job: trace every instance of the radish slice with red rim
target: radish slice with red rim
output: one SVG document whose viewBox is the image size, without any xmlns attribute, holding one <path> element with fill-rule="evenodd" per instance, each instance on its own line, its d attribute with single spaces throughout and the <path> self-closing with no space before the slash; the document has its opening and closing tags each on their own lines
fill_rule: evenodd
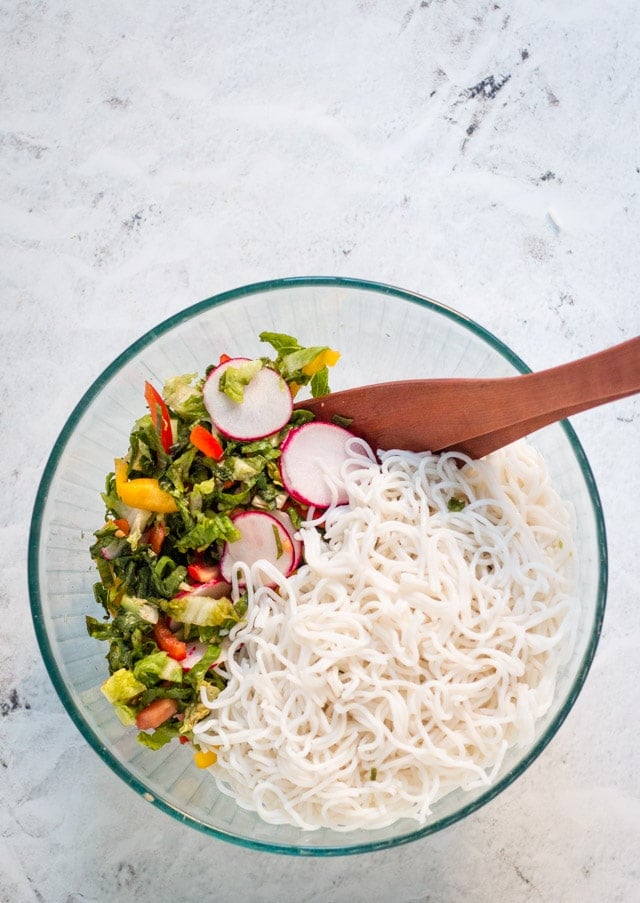
<svg viewBox="0 0 640 903">
<path fill-rule="evenodd" d="M 186 642 L 187 649 L 187 653 L 185 658 L 180 663 L 183 670 L 188 671 L 201 661 L 209 647 L 208 643 L 196 640 Z M 211 668 L 217 667 L 225 660 L 225 652 L 221 651 L 220 655 L 216 661 L 210 665 Z"/>
<path fill-rule="evenodd" d="M 265 560 L 285 576 L 289 575 L 294 567 L 295 555 L 292 537 L 280 521 L 269 512 L 254 510 L 238 512 L 232 519 L 240 534 L 240 539 L 225 543 L 220 563 L 221 573 L 225 580 L 231 580 L 235 563 L 242 562 L 251 568 L 257 561 Z"/>
<path fill-rule="evenodd" d="M 246 441 L 257 440 L 274 434 L 287 424 L 292 412 L 293 402 L 290 390 L 286 382 L 277 371 L 269 367 L 262 367 L 244 388 L 244 397 L 242 402 L 232 401 L 219 387 L 219 379 L 230 366 L 238 368 L 251 362 L 248 358 L 233 358 L 213 368 L 203 387 L 203 401 L 215 427 L 220 433 L 229 438 Z"/>
<path fill-rule="evenodd" d="M 193 667 L 201 660 L 208 648 L 208 644 L 200 641 L 187 642 L 187 654 L 180 664 L 185 671 L 189 670 Z"/>
<path fill-rule="evenodd" d="M 313 421 L 291 430 L 282 445 L 280 462 L 282 479 L 285 489 L 293 498 L 306 505 L 323 508 L 328 507 L 334 501 L 338 504 L 346 504 L 348 497 L 341 476 L 341 467 L 350 456 L 347 450 L 347 442 L 355 436 L 344 428 L 334 424 Z"/>
</svg>

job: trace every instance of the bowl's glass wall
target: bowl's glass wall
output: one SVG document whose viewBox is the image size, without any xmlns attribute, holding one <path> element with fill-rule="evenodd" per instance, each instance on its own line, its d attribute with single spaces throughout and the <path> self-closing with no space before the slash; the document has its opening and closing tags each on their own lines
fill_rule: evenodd
<svg viewBox="0 0 640 903">
<path fill-rule="evenodd" d="M 429 823 L 422 830 L 409 820 L 380 831 L 340 834 L 325 830 L 307 833 L 289 827 L 268 825 L 218 793 L 212 776 L 194 767 L 189 750 L 175 744 L 154 753 L 137 744 L 134 730 L 123 728 L 98 688 L 106 675 L 105 646 L 86 636 L 85 614 L 98 614 L 91 591 L 96 576 L 87 551 L 94 531 L 103 521 L 104 512 L 100 494 L 114 457 L 126 451 L 130 426 L 144 411 L 143 382 L 149 378 L 159 387 L 171 374 L 201 372 L 223 352 L 251 356 L 266 352 L 256 335 L 264 329 L 290 333 L 306 344 L 330 344 L 343 354 L 330 379 L 334 390 L 387 379 L 458 376 L 508 376 L 526 368 L 489 333 L 446 308 L 404 292 L 370 284 L 330 279 L 281 281 L 234 292 L 198 304 L 156 328 L 124 353 L 86 393 L 56 444 L 42 482 L 32 524 L 30 580 L 33 616 L 44 658 L 60 696 L 76 724 L 106 762 L 148 800 L 209 832 L 248 845 L 302 854 L 345 853 L 388 846 L 440 828 L 478 807 L 506 786 L 542 750 L 567 713 L 582 684 L 594 652 L 603 613 L 606 581 L 606 553 L 602 517 L 590 470 L 572 430 L 565 425 L 551 426 L 532 437 L 545 455 L 556 486 L 576 506 L 580 573 L 580 625 L 572 657 L 562 672 L 553 707 L 539 725 L 533 748 L 511 752 L 493 788 L 449 795 L 436 805 Z"/>
</svg>

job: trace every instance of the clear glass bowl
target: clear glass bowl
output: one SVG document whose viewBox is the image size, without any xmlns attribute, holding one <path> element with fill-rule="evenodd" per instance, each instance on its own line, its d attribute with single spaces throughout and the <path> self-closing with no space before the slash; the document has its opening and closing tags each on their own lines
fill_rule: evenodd
<svg viewBox="0 0 640 903">
<path fill-rule="evenodd" d="M 143 385 L 147 378 L 160 386 L 171 374 L 201 372 L 223 352 L 257 356 L 265 351 L 257 336 L 263 329 L 289 333 L 305 344 L 329 344 L 343 353 L 330 378 L 333 390 L 389 379 L 459 376 L 506 376 L 528 371 L 525 364 L 484 328 L 434 301 L 382 284 L 334 278 L 282 279 L 244 287 L 198 303 L 157 326 L 120 355 L 91 386 L 72 413 L 52 451 L 38 491 L 29 539 L 29 582 L 33 620 L 44 661 L 61 700 L 82 734 L 107 764 L 136 792 L 162 810 L 210 835 L 248 847 L 298 855 L 348 854 L 385 848 L 417 839 L 459 820 L 492 799 L 520 775 L 544 749 L 569 712 L 585 680 L 598 641 L 605 605 L 607 574 L 606 540 L 601 506 L 589 464 L 572 428 L 565 421 L 536 433 L 532 440 L 545 456 L 557 490 L 576 507 L 580 574 L 580 623 L 573 656 L 560 675 L 553 705 L 537 726 L 536 738 L 528 749 L 511 751 L 492 787 L 465 793 L 455 792 L 438 801 L 427 824 L 418 829 L 413 821 L 401 821 L 383 830 L 340 833 L 324 830 L 306 833 L 292 827 L 268 825 L 218 792 L 213 776 L 195 767 L 189 749 L 174 743 L 155 753 L 137 743 L 135 730 L 124 728 L 98 688 L 106 676 L 105 646 L 85 634 L 85 615 L 98 612 L 91 589 L 96 577 L 88 551 L 94 530 L 103 522 L 104 510 L 100 495 L 115 455 L 125 451 L 132 422 L 144 412 Z"/>
</svg>

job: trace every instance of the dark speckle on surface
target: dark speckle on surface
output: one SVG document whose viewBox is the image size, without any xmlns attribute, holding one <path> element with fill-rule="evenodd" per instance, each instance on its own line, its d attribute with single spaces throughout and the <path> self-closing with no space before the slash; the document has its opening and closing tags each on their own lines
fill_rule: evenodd
<svg viewBox="0 0 640 903">
<path fill-rule="evenodd" d="M 17 150 L 18 152 L 40 160 L 49 149 L 47 145 L 43 143 L 35 141 L 31 136 L 15 132 L 10 133 L 6 132 L 0 135 L 0 148 Z"/>
<path fill-rule="evenodd" d="M 9 693 L 7 700 L 0 701 L 0 713 L 3 717 L 22 709 L 29 710 L 31 707 L 29 702 L 20 700 L 18 692 L 16 688 L 12 688 Z"/>
<path fill-rule="evenodd" d="M 480 96 L 485 99 L 493 99 L 496 95 L 509 80 L 511 77 L 511 74 L 497 76 L 491 75 L 484 78 L 475 85 L 467 90 L 468 97 L 472 98 Z"/>
<path fill-rule="evenodd" d="M 409 24 L 414 14 L 415 10 L 411 7 L 404 15 L 400 29 L 401 32 L 405 30 Z"/>
<path fill-rule="evenodd" d="M 130 217 L 123 222 L 123 227 L 129 231 L 139 228 L 144 219 L 143 211 L 141 210 L 135 213 Z"/>
<path fill-rule="evenodd" d="M 130 888 L 132 883 L 136 877 L 136 871 L 133 865 L 129 863 L 122 862 L 117 866 L 116 877 L 118 888 Z"/>
<path fill-rule="evenodd" d="M 117 96 L 112 96 L 104 101 L 104 103 L 113 109 L 123 110 L 130 106 L 130 100 L 126 98 L 121 98 Z"/>
</svg>

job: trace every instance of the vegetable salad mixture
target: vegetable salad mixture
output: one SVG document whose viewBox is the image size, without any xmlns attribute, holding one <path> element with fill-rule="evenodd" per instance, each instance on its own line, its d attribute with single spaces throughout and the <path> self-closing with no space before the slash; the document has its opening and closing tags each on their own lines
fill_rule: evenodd
<svg viewBox="0 0 640 903">
<path fill-rule="evenodd" d="M 328 369 L 340 356 L 328 347 L 302 347 L 293 337 L 264 331 L 259 338 L 273 347 L 276 356 L 251 360 L 225 356 L 202 377 L 192 373 L 167 379 L 161 394 L 148 382 L 144 394 L 149 411 L 132 426 L 127 454 L 116 460 L 105 487 L 106 522 L 97 532 L 90 552 L 101 578 L 94 586 L 96 600 L 105 610 L 105 618 L 86 617 L 88 634 L 109 644 L 107 658 L 109 674 L 101 689 L 125 725 L 137 725 L 139 742 L 155 750 L 175 738 L 193 744 L 193 726 L 210 711 L 201 702 L 202 693 L 213 700 L 225 685 L 215 666 L 224 661 L 226 636 L 246 612 L 246 594 L 231 592 L 235 563 L 267 559 L 288 576 L 300 563 L 302 551 L 295 533 L 308 504 L 314 501 L 284 485 L 280 460 L 285 439 L 313 419 L 311 412 L 293 408 L 292 400 L 299 388 L 308 385 L 313 397 L 328 393 Z M 215 753 L 200 751 L 194 742 L 196 763 L 204 768 L 215 760 Z"/>
</svg>

